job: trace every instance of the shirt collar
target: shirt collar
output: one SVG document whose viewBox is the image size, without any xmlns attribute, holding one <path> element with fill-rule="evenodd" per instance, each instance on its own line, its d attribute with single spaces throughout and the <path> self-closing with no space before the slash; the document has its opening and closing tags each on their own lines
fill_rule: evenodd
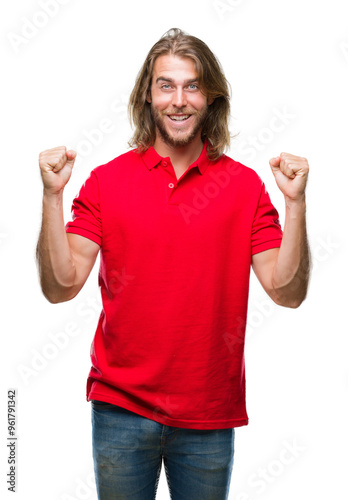
<svg viewBox="0 0 348 500">
<path fill-rule="evenodd" d="M 140 154 L 145 164 L 149 170 L 158 165 L 164 158 L 157 153 L 153 146 L 150 146 L 147 150 Z M 198 166 L 200 173 L 203 174 L 211 162 L 207 156 L 207 152 L 208 140 L 206 139 L 201 153 L 199 157 L 191 166 Z"/>
</svg>

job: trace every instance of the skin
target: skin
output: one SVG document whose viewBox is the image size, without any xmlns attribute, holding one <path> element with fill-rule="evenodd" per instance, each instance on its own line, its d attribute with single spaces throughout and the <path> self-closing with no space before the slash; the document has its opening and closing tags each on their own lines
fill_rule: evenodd
<svg viewBox="0 0 348 500">
<path fill-rule="evenodd" d="M 257 254 L 252 257 L 252 266 L 255 273 L 266 292 L 277 304 L 288 307 L 296 308 L 302 303 L 306 296 L 308 287 L 310 271 L 310 255 L 306 231 L 306 203 L 305 192 L 308 176 L 309 168 L 307 159 L 283 152 L 279 156 L 270 159 L 269 163 L 278 186 L 284 196 L 286 210 L 282 242 L 280 249 L 271 249 Z"/>
<path fill-rule="evenodd" d="M 76 157 L 76 151 L 68 150 L 64 145 L 40 153 L 39 160 L 40 171 L 43 183 L 43 196 L 42 225 L 37 248 L 37 258 L 41 287 L 46 298 L 52 303 L 57 303 L 69 300 L 76 296 L 86 281 L 95 262 L 100 247 L 94 242 L 78 235 L 66 233 L 63 212 L 63 190 L 70 178 Z"/>
<path fill-rule="evenodd" d="M 69 180 L 76 157 L 76 152 L 61 146 L 40 153 L 39 163 L 43 184 L 43 205 L 42 226 L 37 248 L 37 256 L 41 285 L 44 294 L 50 302 L 55 303 L 69 300 L 76 296 L 83 286 L 94 264 L 100 248 L 96 243 L 84 237 L 66 232 L 63 215 L 63 190 Z M 284 152 L 269 161 L 277 185 L 284 196 L 286 210 L 282 244 L 280 248 L 272 249 L 253 255 L 251 264 L 256 275 L 266 292 L 277 304 L 288 307 L 298 307 L 306 296 L 310 270 L 310 258 L 306 232 L 306 207 L 305 192 L 309 169 L 307 159 Z M 208 101 L 198 83 L 194 62 L 188 58 L 181 58 L 171 55 L 165 55 L 157 58 L 155 62 L 151 86 L 147 100 L 151 105 L 156 125 L 156 140 L 153 148 L 163 157 L 170 157 L 176 175 L 179 179 L 187 169 L 199 156 L 203 148 L 201 137 L 202 122 L 212 100 Z M 170 119 L 170 115 L 184 115 L 189 114 L 189 119 L 184 122 L 175 122 Z"/>
<path fill-rule="evenodd" d="M 203 143 L 201 139 L 202 124 L 208 111 L 208 106 L 213 103 L 213 99 L 208 101 L 199 85 L 197 72 L 193 60 L 170 55 L 162 55 L 157 58 L 154 65 L 151 88 L 146 100 L 150 103 L 157 131 L 154 148 L 163 157 L 170 157 L 178 179 L 198 157 L 203 149 Z M 174 122 L 170 119 L 170 115 L 185 115 L 190 114 L 188 121 Z"/>
</svg>

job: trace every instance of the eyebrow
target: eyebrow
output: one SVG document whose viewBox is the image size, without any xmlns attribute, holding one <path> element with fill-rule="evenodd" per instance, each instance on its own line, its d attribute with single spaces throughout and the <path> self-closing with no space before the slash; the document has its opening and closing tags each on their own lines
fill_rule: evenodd
<svg viewBox="0 0 348 500">
<path fill-rule="evenodd" d="M 160 81 L 165 81 L 171 83 L 175 82 L 172 79 L 168 78 L 166 78 L 161 76 L 156 79 L 156 84 Z M 192 78 L 194 79 L 189 79 L 184 81 L 184 84 L 188 84 L 196 82 L 198 82 L 198 78 Z"/>
</svg>

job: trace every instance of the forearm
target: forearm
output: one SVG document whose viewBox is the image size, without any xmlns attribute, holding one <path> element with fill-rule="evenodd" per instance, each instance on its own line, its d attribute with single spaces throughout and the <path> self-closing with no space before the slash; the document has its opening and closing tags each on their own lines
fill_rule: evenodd
<svg viewBox="0 0 348 500">
<path fill-rule="evenodd" d="M 310 272 L 310 252 L 307 239 L 306 224 L 306 207 L 305 196 L 302 200 L 295 203 L 286 202 L 286 210 L 283 237 L 277 260 L 273 271 L 272 280 L 274 295 L 274 300 L 279 304 L 288 307 L 298 307 L 306 297 Z"/>
<path fill-rule="evenodd" d="M 42 225 L 37 247 L 36 255 L 38 264 L 41 287 L 45 296 L 49 301 L 54 303 L 68 300 L 74 296 L 73 289 L 76 274 L 76 270 L 70 249 L 65 229 L 63 213 L 63 194 L 48 194 L 44 189 L 42 212 Z"/>
</svg>

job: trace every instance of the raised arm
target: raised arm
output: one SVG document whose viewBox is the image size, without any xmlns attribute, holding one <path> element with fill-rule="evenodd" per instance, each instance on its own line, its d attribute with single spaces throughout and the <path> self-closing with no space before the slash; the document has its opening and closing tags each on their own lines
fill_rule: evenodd
<svg viewBox="0 0 348 500">
<path fill-rule="evenodd" d="M 286 208 L 283 238 L 280 248 L 268 250 L 254 255 L 252 259 L 253 269 L 263 287 L 269 295 L 277 304 L 287 307 L 298 307 L 306 297 L 310 273 L 310 253 L 307 239 L 306 224 L 306 208 L 305 191 L 309 169 L 307 159 L 284 153 L 277 157 L 272 159 L 270 163 L 277 185 L 284 195 Z"/>
<path fill-rule="evenodd" d="M 70 178 L 77 153 L 71 150 L 67 151 L 65 146 L 60 146 L 40 153 L 39 162 L 43 186 L 43 197 L 42 224 L 36 254 L 42 291 L 46 298 L 53 303 L 63 302 L 71 299 L 76 296 L 83 286 L 94 264 L 100 248 L 98 244 L 82 236 L 66 233 L 63 214 L 63 190 Z"/>
</svg>

